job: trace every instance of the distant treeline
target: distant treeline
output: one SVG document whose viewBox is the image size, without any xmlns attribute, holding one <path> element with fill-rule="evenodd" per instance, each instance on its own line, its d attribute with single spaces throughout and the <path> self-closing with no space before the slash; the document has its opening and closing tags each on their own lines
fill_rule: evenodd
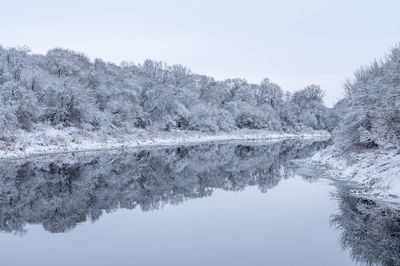
<svg viewBox="0 0 400 266">
<path fill-rule="evenodd" d="M 136 128 L 143 128 L 161 131 L 175 129 L 212 132 L 227 131 L 244 128 L 291 132 L 298 132 L 310 129 L 321 130 L 332 130 L 338 120 L 333 111 L 326 107 L 323 102 L 323 92 L 319 86 L 312 85 L 292 94 L 286 93 L 277 85 L 265 79 L 259 84 L 252 84 L 242 79 L 231 79 L 219 81 L 207 76 L 194 74 L 186 67 L 179 65 L 169 66 L 161 62 L 147 60 L 142 64 L 123 63 L 119 65 L 105 62 L 101 59 L 89 60 L 85 55 L 71 51 L 57 48 L 49 51 L 46 55 L 32 54 L 29 49 L 21 48 L 4 49 L 0 47 L 0 135 L 12 134 L 16 129 L 22 129 L 27 131 L 40 130 L 43 125 L 60 128 L 73 126 L 85 130 L 123 134 L 132 131 Z"/>
</svg>

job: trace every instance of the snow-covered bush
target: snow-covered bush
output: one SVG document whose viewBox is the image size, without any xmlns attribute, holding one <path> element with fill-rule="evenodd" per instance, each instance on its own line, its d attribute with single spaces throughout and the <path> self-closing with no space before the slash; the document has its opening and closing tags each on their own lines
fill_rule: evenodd
<svg viewBox="0 0 400 266">
<path fill-rule="evenodd" d="M 217 114 L 209 107 L 211 106 L 201 105 L 196 105 L 191 109 L 191 113 L 189 117 L 189 122 L 188 129 L 192 130 L 210 132 L 216 132 L 218 129 Z"/>
</svg>

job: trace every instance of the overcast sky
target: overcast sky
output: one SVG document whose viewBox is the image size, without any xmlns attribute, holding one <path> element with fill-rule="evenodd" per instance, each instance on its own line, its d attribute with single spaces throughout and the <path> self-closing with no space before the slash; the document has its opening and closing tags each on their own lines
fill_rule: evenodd
<svg viewBox="0 0 400 266">
<path fill-rule="evenodd" d="M 400 41 L 400 0 L 333 0 L 327 1 L 321 0 L 237 1 L 231 0 L 165 1 L 131 1 L 113 0 L 79 1 L 75 0 L 51 1 L 40 0 L 32 1 L 2 0 L 0 4 L 0 44 L 5 47 L 28 45 L 35 53 L 44 53 L 49 49 L 56 47 L 67 48 L 83 52 L 93 59 L 97 57 L 113 62 L 130 61 L 138 63 L 147 58 L 165 61 L 169 64 L 179 63 L 188 66 L 193 72 L 212 76 L 218 79 L 239 77 L 258 83 L 266 77 L 280 85 L 285 90 L 295 91 L 313 83 L 320 84 L 326 92 L 326 103 L 333 104 L 343 93 L 342 86 L 346 78 L 351 78 L 353 73 L 358 67 L 370 63 L 373 59 L 381 57 Z"/>
</svg>

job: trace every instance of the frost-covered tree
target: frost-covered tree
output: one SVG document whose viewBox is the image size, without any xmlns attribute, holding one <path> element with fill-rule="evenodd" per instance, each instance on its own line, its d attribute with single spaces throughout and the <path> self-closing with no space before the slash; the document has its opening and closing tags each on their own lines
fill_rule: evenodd
<svg viewBox="0 0 400 266">
<path fill-rule="evenodd" d="M 216 132 L 221 130 L 230 131 L 241 128 L 274 130 L 279 131 L 297 131 L 305 129 L 329 129 L 324 110 L 321 89 L 312 87 L 286 98 L 281 88 L 267 79 L 258 84 L 253 84 L 241 79 L 231 79 L 219 81 L 207 76 L 194 74 L 183 65 L 168 65 L 162 62 L 147 60 L 137 65 L 125 62 L 119 65 L 105 62 L 100 59 L 91 60 L 81 53 L 58 48 L 50 50 L 46 55 L 33 54 L 26 48 L 15 48 L 5 49 L 0 47 L 0 119 L 1 135 L 5 137 L 19 129 L 28 131 L 39 130 L 45 126 L 61 128 L 71 127 L 103 133 L 122 134 L 133 131 L 137 128 L 159 130 L 190 130 Z"/>
<path fill-rule="evenodd" d="M 375 62 L 368 67 L 364 67 L 357 71 L 353 80 L 347 82 L 345 86 L 346 95 L 344 99 L 340 104 L 341 113 L 342 118 L 339 129 L 336 135 L 336 144 L 341 147 L 346 149 L 361 148 L 369 148 L 388 145 L 400 145 L 400 139 L 400 48 L 397 47 L 392 49 L 385 59 Z"/>
<path fill-rule="evenodd" d="M 321 129 L 331 129 L 330 123 L 329 118 L 330 120 L 329 109 L 323 104 L 323 98 L 324 94 L 320 86 L 316 85 L 311 85 L 301 90 L 296 92 L 290 96 L 287 102 L 288 106 L 287 114 L 288 118 L 287 119 L 296 129 L 306 127 L 304 128 Z"/>
</svg>

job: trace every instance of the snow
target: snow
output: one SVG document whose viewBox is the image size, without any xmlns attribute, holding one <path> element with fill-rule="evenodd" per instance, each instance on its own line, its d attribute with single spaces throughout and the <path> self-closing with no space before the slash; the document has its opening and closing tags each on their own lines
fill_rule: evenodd
<svg viewBox="0 0 400 266">
<path fill-rule="evenodd" d="M 377 199 L 383 199 L 396 202 L 400 202 L 400 154 L 397 149 L 392 148 L 367 150 L 360 153 L 352 152 L 345 153 L 332 146 L 315 154 L 311 159 L 311 164 L 322 166 L 328 171 L 330 176 L 347 179 L 362 185 L 363 189 L 360 193 L 365 196 Z"/>
<path fill-rule="evenodd" d="M 22 130 L 15 132 L 15 139 L 11 142 L 0 142 L 0 159 L 24 157 L 28 156 L 45 154 L 105 150 L 172 145 L 178 145 L 195 143 L 214 142 L 237 140 L 270 140 L 275 139 L 298 138 L 330 137 L 329 133 L 325 131 L 311 131 L 298 134 L 291 134 L 261 130 L 238 130 L 231 132 L 208 133 L 195 131 L 180 131 L 180 130 L 165 132 L 161 132 L 145 130 L 138 130 L 130 134 L 124 135 L 99 135 L 93 132 L 82 131 L 74 127 L 59 129 L 51 127 L 46 127 L 38 131 L 28 133 Z"/>
</svg>

